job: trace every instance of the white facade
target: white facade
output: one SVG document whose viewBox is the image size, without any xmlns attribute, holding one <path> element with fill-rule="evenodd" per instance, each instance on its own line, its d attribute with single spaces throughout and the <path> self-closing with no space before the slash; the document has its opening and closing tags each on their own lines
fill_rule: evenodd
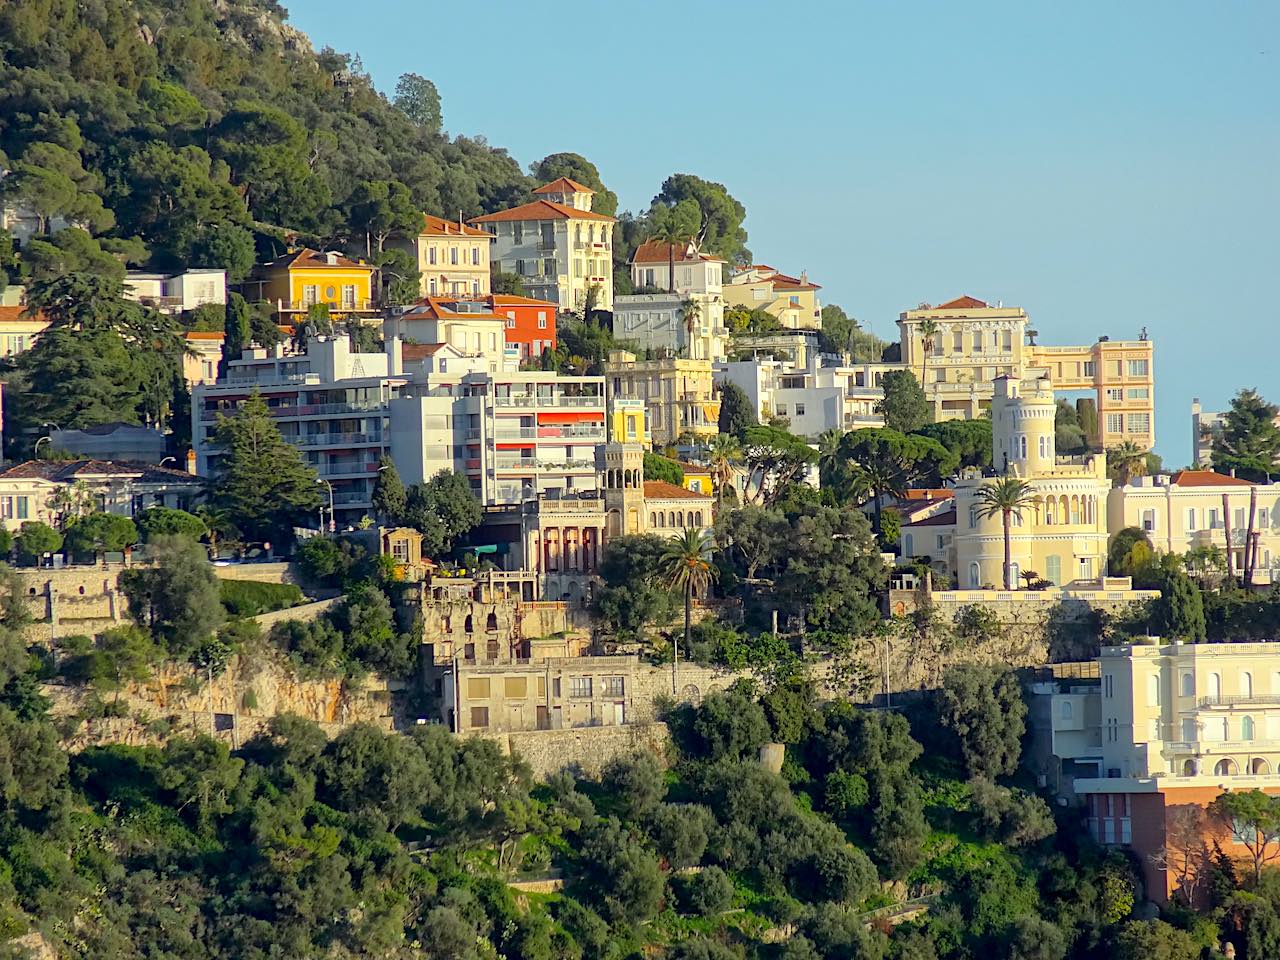
<svg viewBox="0 0 1280 960">
<path fill-rule="evenodd" d="M 646 293 L 615 297 L 613 328 L 615 339 L 631 345 L 638 351 L 665 352 L 694 359 L 724 360 L 727 333 L 723 326 L 723 302 L 714 294 Z M 696 305 L 696 315 L 691 322 L 685 318 L 685 305 L 688 301 Z"/>
<path fill-rule="evenodd" d="M 134 271 L 127 272 L 124 287 L 124 296 L 154 307 L 167 313 L 182 313 L 206 304 L 226 304 L 226 275 L 223 269 L 193 269 L 177 274 L 163 274 Z"/>
</svg>

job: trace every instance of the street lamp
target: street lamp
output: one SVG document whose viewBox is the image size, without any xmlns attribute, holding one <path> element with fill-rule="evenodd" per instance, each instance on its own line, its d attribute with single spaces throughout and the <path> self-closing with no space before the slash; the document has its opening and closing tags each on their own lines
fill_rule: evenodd
<svg viewBox="0 0 1280 960">
<path fill-rule="evenodd" d="M 170 456 L 162 458 L 158 465 L 159 467 L 163 468 L 165 463 L 169 461 L 174 461 L 176 464 L 176 457 Z"/>
<path fill-rule="evenodd" d="M 51 443 L 53 439 L 49 436 L 44 436 L 36 440 L 33 451 L 33 459 L 39 459 L 39 445 L 47 441 Z"/>
<path fill-rule="evenodd" d="M 325 484 L 328 489 L 329 501 L 329 533 L 332 534 L 336 531 L 336 526 L 334 510 L 334 497 L 332 485 L 328 480 L 322 477 L 318 477 L 316 482 Z M 323 529 L 323 506 L 321 511 L 322 517 L 321 516 L 322 531 Z"/>
</svg>

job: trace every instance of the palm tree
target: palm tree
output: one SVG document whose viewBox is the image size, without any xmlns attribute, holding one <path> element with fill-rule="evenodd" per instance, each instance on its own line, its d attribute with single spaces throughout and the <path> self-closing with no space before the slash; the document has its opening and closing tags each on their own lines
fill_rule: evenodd
<svg viewBox="0 0 1280 960">
<path fill-rule="evenodd" d="M 681 536 L 671 541 L 662 555 L 659 569 L 673 588 L 684 590 L 684 642 L 687 648 L 690 642 L 693 595 L 705 593 L 717 572 L 710 562 L 710 555 L 714 545 L 712 538 L 695 529 L 685 529 Z M 678 644 L 673 648 L 673 694 L 678 693 L 677 667 L 678 663 Z"/>
<path fill-rule="evenodd" d="M 209 542 L 210 559 L 215 561 L 218 557 L 218 547 L 220 538 L 225 539 L 236 539 L 240 533 L 233 523 L 230 511 L 225 508 L 206 505 L 202 505 L 196 508 L 195 513 L 205 524 L 207 531 L 206 535 Z"/>
<path fill-rule="evenodd" d="M 852 494 L 854 471 L 841 444 L 845 432 L 837 428 L 830 428 L 817 437 L 818 453 L 819 483 L 821 488 L 830 489 L 838 496 L 847 496 Z"/>
<path fill-rule="evenodd" d="M 724 488 L 732 484 L 737 473 L 737 468 L 742 458 L 742 448 L 737 438 L 729 434 L 717 434 L 708 441 L 706 453 L 710 470 L 717 494 L 717 509 L 722 504 Z"/>
<path fill-rule="evenodd" d="M 1147 452 L 1131 440 L 1126 440 L 1106 452 L 1108 466 L 1114 470 L 1118 484 L 1123 487 L 1133 479 L 1147 474 Z"/>
<path fill-rule="evenodd" d="M 940 331 L 937 321 L 927 318 L 920 321 L 919 330 L 922 340 L 922 363 L 920 383 L 924 388 L 927 369 L 927 362 L 929 355 L 933 348 Z"/>
<path fill-rule="evenodd" d="M 691 298 L 686 298 L 682 304 L 679 311 L 681 321 L 684 323 L 687 335 L 686 348 L 690 359 L 697 359 L 694 355 L 694 331 L 700 318 L 701 309 L 699 304 Z"/>
<path fill-rule="evenodd" d="M 989 518 L 998 514 L 1002 517 L 1004 548 L 1003 580 L 1005 590 L 1016 589 L 1012 576 L 1011 543 L 1011 522 L 1015 513 L 1020 519 L 1024 509 L 1032 508 L 1041 501 L 1029 483 L 1016 477 L 1004 476 L 983 484 L 976 491 L 979 507 L 979 516 Z"/>
<path fill-rule="evenodd" d="M 674 216 L 669 214 L 650 219 L 649 239 L 661 242 L 666 245 L 668 254 L 668 292 L 672 293 L 676 291 L 674 268 L 675 261 L 674 256 L 676 245 L 689 242 L 690 237 L 683 224 Z M 682 249 L 682 260 L 684 254 Z"/>
</svg>

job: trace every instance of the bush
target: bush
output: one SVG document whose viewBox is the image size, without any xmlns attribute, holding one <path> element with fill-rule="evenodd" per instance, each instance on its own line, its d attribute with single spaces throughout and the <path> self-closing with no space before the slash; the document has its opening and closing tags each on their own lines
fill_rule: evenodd
<svg viewBox="0 0 1280 960">
<path fill-rule="evenodd" d="M 653 811 L 658 805 L 666 791 L 662 768 L 651 753 L 644 751 L 625 757 L 615 757 L 604 768 L 601 779 L 602 784 L 612 797 L 617 799 L 620 812 L 626 820 L 638 821 Z"/>
<path fill-rule="evenodd" d="M 711 916 L 721 913 L 731 905 L 734 893 L 734 887 L 727 874 L 719 867 L 711 866 L 698 873 L 677 877 L 672 883 L 681 906 L 685 911 L 702 916 Z"/>
<path fill-rule="evenodd" d="M 46 524 L 38 521 L 24 521 L 21 526 L 19 534 L 16 540 L 19 556 L 23 563 L 34 564 L 46 553 L 55 553 L 62 549 L 64 538 L 60 532 Z"/>
<path fill-rule="evenodd" d="M 707 847 L 709 835 L 715 826 L 715 818 L 707 807 L 694 804 L 674 804 L 665 803 L 657 806 L 648 817 L 647 824 L 648 833 L 656 849 L 672 869 L 678 869 L 699 864 Z"/>
<path fill-rule="evenodd" d="M 251 617 L 297 606 L 303 602 L 304 597 L 300 588 L 293 584 L 277 584 L 223 579 L 220 583 L 220 595 L 222 603 L 230 616 L 237 618 Z"/>
</svg>

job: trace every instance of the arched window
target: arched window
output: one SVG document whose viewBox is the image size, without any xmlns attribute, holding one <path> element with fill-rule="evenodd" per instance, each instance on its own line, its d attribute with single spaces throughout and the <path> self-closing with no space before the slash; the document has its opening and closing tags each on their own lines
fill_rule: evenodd
<svg viewBox="0 0 1280 960">
<path fill-rule="evenodd" d="M 1241 723 L 1241 739 L 1247 741 L 1253 740 L 1255 735 L 1255 726 L 1252 717 L 1248 716 L 1243 716 Z"/>
<path fill-rule="evenodd" d="M 490 612 L 487 617 L 486 624 L 486 631 L 496 631 L 498 628 L 498 623 L 496 613 Z"/>
<path fill-rule="evenodd" d="M 1247 672 L 1241 672 L 1239 682 L 1241 695 L 1245 697 L 1252 697 L 1253 693 L 1253 683 L 1251 673 Z"/>
<path fill-rule="evenodd" d="M 905 534 L 903 538 L 903 542 L 904 556 L 909 557 L 914 556 L 913 539 L 913 534 Z"/>
<path fill-rule="evenodd" d="M 1061 702 L 1060 711 L 1060 716 L 1062 720 L 1069 720 L 1073 719 L 1073 704 L 1069 701 L 1065 700 Z"/>
<path fill-rule="evenodd" d="M 657 515 L 656 512 L 651 512 L 650 523 L 651 528 L 656 528 L 658 525 Z"/>
<path fill-rule="evenodd" d="M 1186 777 L 1191 777 L 1196 775 L 1196 767 L 1194 759 L 1188 759 L 1184 761 L 1182 775 Z"/>
<path fill-rule="evenodd" d="M 1009 579 L 1013 589 L 1017 589 L 1020 579 L 1020 565 L 1015 562 L 1010 564 Z"/>
<path fill-rule="evenodd" d="M 1221 687 L 1221 674 L 1214 672 L 1209 675 L 1208 692 L 1209 697 L 1215 702 L 1219 700 L 1222 692 Z"/>
<path fill-rule="evenodd" d="M 1214 770 L 1215 776 L 1235 776 L 1237 772 L 1237 767 L 1235 761 L 1229 758 L 1223 758 L 1216 763 Z"/>
<path fill-rule="evenodd" d="M 675 511 L 669 511 L 668 518 L 668 522 L 669 526 L 673 528 L 677 526 L 676 515 Z"/>
<path fill-rule="evenodd" d="M 677 514 L 677 524 L 680 528 L 684 528 L 686 526 L 685 521 L 685 515 L 683 511 L 679 511 Z"/>
<path fill-rule="evenodd" d="M 1265 776 L 1270 775 L 1270 769 L 1268 761 L 1260 756 L 1251 760 L 1250 771 L 1254 776 Z"/>
<path fill-rule="evenodd" d="M 657 526 L 660 528 L 665 528 L 666 522 L 665 514 L 660 511 L 657 515 Z"/>
<path fill-rule="evenodd" d="M 442 632 L 447 633 L 451 633 L 452 631 L 451 617 L 445 616 L 442 622 Z"/>
<path fill-rule="evenodd" d="M 980 566 L 978 562 L 974 561 L 969 564 L 969 587 L 975 590 L 981 586 L 981 579 Z"/>
<path fill-rule="evenodd" d="M 696 511 L 694 523 L 700 529 L 703 525 L 703 515 L 701 511 Z"/>
<path fill-rule="evenodd" d="M 1059 497 L 1060 505 L 1060 509 L 1061 523 L 1066 524 L 1070 523 L 1069 502 L 1067 496 L 1064 494 Z"/>
<path fill-rule="evenodd" d="M 1191 672 L 1184 672 L 1181 677 L 1181 695 L 1184 697 L 1193 697 L 1195 689 L 1194 676 Z"/>
<path fill-rule="evenodd" d="M 465 616 L 464 625 L 464 632 L 468 633 L 472 633 L 474 629 L 473 622 L 473 618 L 471 614 Z"/>
<path fill-rule="evenodd" d="M 1148 705 L 1155 706 L 1160 706 L 1160 678 L 1158 674 L 1152 674 L 1148 676 Z"/>
<path fill-rule="evenodd" d="M 1071 501 L 1071 521 L 1074 525 L 1082 523 L 1080 511 L 1080 502 L 1078 496 L 1072 496 Z"/>
<path fill-rule="evenodd" d="M 1051 497 L 1046 499 L 1045 512 L 1045 521 L 1046 525 L 1055 525 L 1057 521 L 1057 507 L 1055 498 Z"/>
</svg>

